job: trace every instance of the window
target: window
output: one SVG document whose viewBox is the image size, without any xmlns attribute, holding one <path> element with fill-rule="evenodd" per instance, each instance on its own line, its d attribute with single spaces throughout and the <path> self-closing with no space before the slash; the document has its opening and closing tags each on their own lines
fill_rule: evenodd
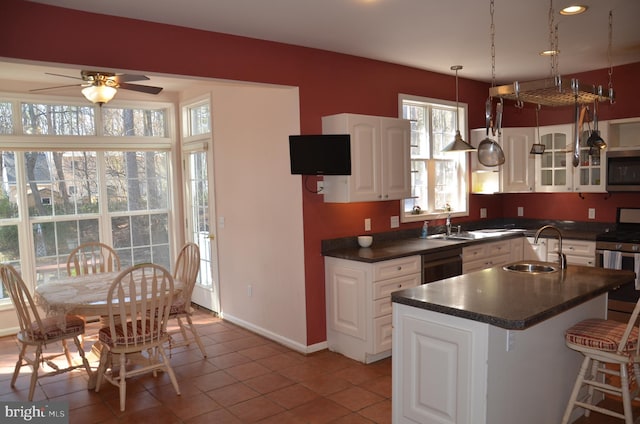
<svg viewBox="0 0 640 424">
<path fill-rule="evenodd" d="M 451 141 L 453 141 L 457 127 L 462 134 L 466 134 L 466 104 L 459 104 L 460 113 L 456 114 L 456 103 L 452 102 L 405 95 L 400 95 L 401 114 L 403 118 L 411 121 L 411 171 L 412 197 L 401 201 L 402 215 L 402 222 L 411 222 L 444 217 L 450 207 L 451 216 L 468 216 L 468 173 L 467 154 L 463 152 L 441 152 Z M 456 115 L 459 120 L 456 127 Z"/>
<path fill-rule="evenodd" d="M 26 281 L 36 284 L 65 275 L 67 254 L 79 244 L 91 241 L 102 241 L 113 246 L 121 257 L 123 267 L 142 262 L 154 262 L 170 268 L 171 201 L 170 154 L 171 141 L 168 117 L 172 116 L 171 105 L 159 103 L 130 108 L 106 106 L 102 107 L 44 102 L 39 97 L 37 102 L 20 99 L 0 99 L 0 180 L 0 261 L 12 264 L 21 271 Z"/>
</svg>

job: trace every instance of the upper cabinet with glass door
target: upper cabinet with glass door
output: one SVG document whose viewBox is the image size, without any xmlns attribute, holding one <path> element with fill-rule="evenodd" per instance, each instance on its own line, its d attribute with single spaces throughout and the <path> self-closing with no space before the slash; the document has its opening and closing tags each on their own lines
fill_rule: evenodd
<svg viewBox="0 0 640 424">
<path fill-rule="evenodd" d="M 579 161 L 578 166 L 574 167 L 572 162 L 574 139 L 574 124 L 563 124 L 540 127 L 539 141 L 546 147 L 544 153 L 536 156 L 536 161 L 535 165 L 536 175 L 535 191 L 540 192 L 605 192 L 604 169 L 605 161 L 600 160 L 605 153 L 591 148 L 587 145 L 587 140 L 590 134 L 589 130 L 583 130 L 580 138 Z M 605 126 L 601 126 L 600 130 L 602 138 L 606 139 Z"/>
</svg>

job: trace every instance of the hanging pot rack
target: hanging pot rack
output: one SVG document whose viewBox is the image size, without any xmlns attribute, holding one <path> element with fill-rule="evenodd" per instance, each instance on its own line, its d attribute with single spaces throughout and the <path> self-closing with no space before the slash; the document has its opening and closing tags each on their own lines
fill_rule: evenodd
<svg viewBox="0 0 640 424">
<path fill-rule="evenodd" d="M 612 82 L 613 65 L 611 57 L 612 53 L 613 21 L 612 11 L 609 11 L 608 51 L 609 67 L 608 75 L 609 79 L 607 89 L 599 86 L 580 83 L 578 79 L 572 78 L 562 78 L 558 71 L 558 55 L 559 51 L 558 36 L 558 26 L 554 22 L 554 13 L 553 0 L 550 0 L 549 11 L 549 37 L 551 57 L 551 77 L 544 79 L 526 82 L 520 82 L 516 81 L 512 84 L 497 86 L 493 83 L 489 90 L 490 97 L 496 97 L 515 101 L 517 107 L 522 107 L 524 103 L 531 103 L 541 106 L 575 106 L 600 102 L 608 100 L 612 105 L 615 100 Z M 494 0 L 491 0 L 492 9 Z"/>
<path fill-rule="evenodd" d="M 554 107 L 559 106 L 566 106 L 580 104 L 590 104 L 607 100 L 612 103 L 614 102 L 614 92 L 611 87 L 605 92 L 602 86 L 589 85 L 580 83 L 578 79 L 571 79 L 558 77 L 526 82 L 515 82 L 511 84 L 493 87 L 489 88 L 489 96 L 512 100 L 519 104 L 526 103 L 532 103 L 538 105 Z"/>
</svg>

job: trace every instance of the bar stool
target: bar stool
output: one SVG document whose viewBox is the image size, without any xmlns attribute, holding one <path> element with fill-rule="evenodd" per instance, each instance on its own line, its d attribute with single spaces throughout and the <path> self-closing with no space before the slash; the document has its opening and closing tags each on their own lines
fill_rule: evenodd
<svg viewBox="0 0 640 424">
<path fill-rule="evenodd" d="M 624 420 L 625 424 L 633 424 L 632 400 L 639 400 L 640 387 L 632 388 L 634 382 L 640 383 L 640 362 L 637 319 L 640 311 L 640 300 L 636 305 L 628 324 L 611 320 L 597 319 L 588 319 L 580 322 L 567 330 L 565 334 L 565 340 L 568 347 L 581 353 L 585 356 L 583 361 L 563 417 L 562 424 L 568 424 L 572 412 L 577 406 L 585 409 L 584 415 L 588 417 L 591 410 Z M 622 396 L 624 414 L 607 408 L 594 404 L 594 392 L 611 395 Z M 611 377 L 619 377 L 620 385 L 613 384 Z M 586 386 L 587 391 L 581 390 Z"/>
</svg>

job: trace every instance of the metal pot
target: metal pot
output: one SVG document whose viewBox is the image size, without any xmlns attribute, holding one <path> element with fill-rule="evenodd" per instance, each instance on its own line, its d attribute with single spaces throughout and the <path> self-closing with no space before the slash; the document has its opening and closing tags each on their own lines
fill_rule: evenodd
<svg viewBox="0 0 640 424">
<path fill-rule="evenodd" d="M 483 166 L 492 167 L 502 165 L 505 161 L 505 155 L 500 145 L 496 141 L 489 137 L 489 129 L 491 125 L 491 113 L 492 107 L 491 98 L 487 98 L 485 113 L 486 123 L 486 137 L 479 144 L 477 150 L 478 160 Z M 503 104 L 501 98 L 496 107 L 496 122 L 492 129 L 493 133 L 494 137 L 497 129 L 499 139 L 501 136 L 501 127 Z"/>
</svg>

